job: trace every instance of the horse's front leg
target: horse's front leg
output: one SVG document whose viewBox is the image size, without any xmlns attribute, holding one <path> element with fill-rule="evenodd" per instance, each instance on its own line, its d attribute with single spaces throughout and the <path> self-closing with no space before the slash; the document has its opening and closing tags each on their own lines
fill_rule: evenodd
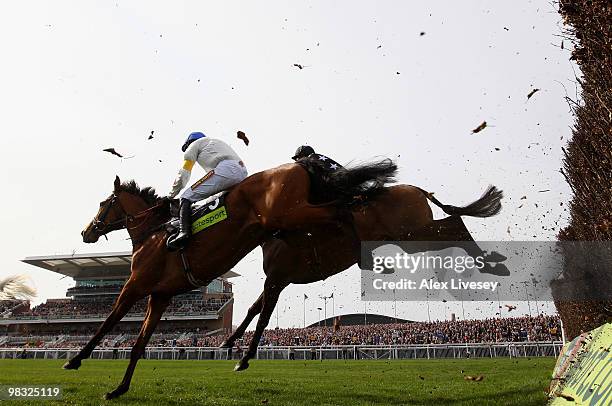
<svg viewBox="0 0 612 406">
<path fill-rule="evenodd" d="M 262 311 L 263 293 L 262 293 L 249 309 L 246 317 L 239 326 L 220 346 L 222 348 L 232 348 L 236 340 L 243 336 L 247 328 L 256 315 Z"/>
<path fill-rule="evenodd" d="M 144 295 L 138 293 L 132 286 L 128 280 L 119 296 L 110 314 L 87 344 L 83 347 L 79 353 L 63 365 L 63 369 L 78 369 L 81 365 L 81 361 L 89 357 L 92 352 L 102 339 L 130 310 L 136 301 L 144 297 Z"/>
<path fill-rule="evenodd" d="M 141 330 L 136 342 L 132 349 L 129 364 L 127 368 L 123 379 L 119 386 L 114 390 L 105 395 L 105 399 L 109 400 L 116 398 L 128 391 L 130 384 L 137 362 L 142 356 L 148 342 L 170 301 L 171 297 L 167 296 L 160 296 L 157 294 L 151 294 L 149 300 L 147 312 L 145 319 L 143 322 Z"/>
</svg>

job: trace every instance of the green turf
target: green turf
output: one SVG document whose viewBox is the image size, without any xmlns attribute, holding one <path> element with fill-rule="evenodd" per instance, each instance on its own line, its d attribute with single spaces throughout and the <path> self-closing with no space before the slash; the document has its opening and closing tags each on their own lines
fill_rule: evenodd
<svg viewBox="0 0 612 406">
<path fill-rule="evenodd" d="M 473 405 L 543 405 L 546 401 L 544 389 L 550 381 L 550 374 L 555 362 L 554 358 L 493 359 L 370 361 L 252 361 L 249 369 L 240 373 L 233 372 L 234 361 L 164 361 L 140 360 L 130 391 L 111 403 L 136 405 L 145 404 L 170 405 L 178 404 L 233 405 L 368 405 L 372 404 L 395 405 L 433 405 L 450 404 Z M 104 404 L 103 395 L 116 387 L 123 375 L 127 361 L 112 361 L 86 360 L 78 371 L 61 370 L 62 360 L 0 360 L 0 384 L 32 385 L 41 384 L 63 386 L 64 401 L 18 401 L 13 404 Z M 463 376 L 482 374 L 486 377 L 480 382 L 466 381 Z"/>
</svg>

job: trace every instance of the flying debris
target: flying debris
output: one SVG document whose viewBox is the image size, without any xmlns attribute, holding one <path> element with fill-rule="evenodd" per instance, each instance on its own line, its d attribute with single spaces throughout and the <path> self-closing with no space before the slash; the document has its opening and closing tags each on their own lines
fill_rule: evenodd
<svg viewBox="0 0 612 406">
<path fill-rule="evenodd" d="M 534 89 L 528 93 L 527 98 L 528 101 L 534 94 L 540 90 L 541 89 L 536 88 Z"/>
<path fill-rule="evenodd" d="M 119 157 L 122 158 L 124 157 L 113 148 L 106 148 L 108 149 L 104 149 L 103 151 Z"/>
<path fill-rule="evenodd" d="M 150 140 L 154 138 L 153 136 L 154 132 L 154 130 L 151 130 L 151 132 L 147 139 L 148 140 Z"/>
<path fill-rule="evenodd" d="M 485 121 L 483 121 L 479 126 L 472 130 L 472 134 L 474 134 L 478 133 L 483 130 L 487 127 L 487 122 Z"/>
<path fill-rule="evenodd" d="M 250 141 L 249 140 L 244 132 L 239 130 L 238 132 L 237 130 L 237 138 L 242 140 L 245 144 L 246 145 L 248 146 Z"/>
<path fill-rule="evenodd" d="M 293 63 L 293 66 L 299 68 L 301 71 L 304 67 L 304 66 L 300 64 L 295 63 L 294 65 Z"/>
<path fill-rule="evenodd" d="M 421 31 L 419 35 L 422 36 L 424 36 L 426 33 L 423 31 Z"/>
</svg>

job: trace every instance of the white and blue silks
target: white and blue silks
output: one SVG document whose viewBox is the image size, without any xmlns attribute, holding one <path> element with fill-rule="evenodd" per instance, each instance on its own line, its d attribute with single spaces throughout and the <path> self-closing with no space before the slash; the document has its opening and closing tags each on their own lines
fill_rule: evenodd
<svg viewBox="0 0 612 406">
<path fill-rule="evenodd" d="M 181 197 L 192 202 L 197 202 L 229 188 L 245 179 L 249 174 L 237 153 L 226 143 L 218 139 L 203 137 L 189 144 L 184 156 L 185 164 L 181 169 L 172 187 L 170 197 L 175 197 L 188 183 L 191 176 L 191 168 L 196 161 L 207 172 L 205 176 L 183 192 Z"/>
</svg>

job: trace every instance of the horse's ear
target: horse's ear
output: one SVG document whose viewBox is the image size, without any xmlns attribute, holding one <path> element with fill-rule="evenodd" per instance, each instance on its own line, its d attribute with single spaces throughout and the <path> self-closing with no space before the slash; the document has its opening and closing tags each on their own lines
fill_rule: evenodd
<svg viewBox="0 0 612 406">
<path fill-rule="evenodd" d="M 114 183 L 114 191 L 115 193 L 119 192 L 121 183 L 119 176 L 116 176 Z"/>
</svg>

